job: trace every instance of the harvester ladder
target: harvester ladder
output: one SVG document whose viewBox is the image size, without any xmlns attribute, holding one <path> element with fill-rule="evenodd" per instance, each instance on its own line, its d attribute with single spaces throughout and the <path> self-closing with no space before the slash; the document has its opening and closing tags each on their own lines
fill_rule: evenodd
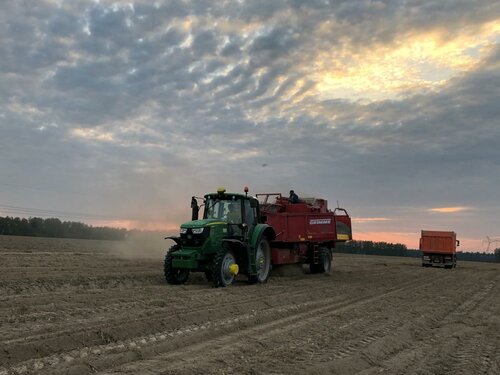
<svg viewBox="0 0 500 375">
<path fill-rule="evenodd" d="M 313 264 L 318 264 L 319 262 L 319 250 L 317 245 L 313 245 Z"/>
</svg>

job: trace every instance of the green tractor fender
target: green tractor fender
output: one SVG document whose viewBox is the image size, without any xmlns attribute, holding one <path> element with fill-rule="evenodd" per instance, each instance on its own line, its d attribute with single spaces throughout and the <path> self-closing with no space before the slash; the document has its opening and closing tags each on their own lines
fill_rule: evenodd
<svg viewBox="0 0 500 375">
<path fill-rule="evenodd" d="M 164 238 L 165 239 L 169 239 L 174 240 L 177 245 L 181 245 L 182 244 L 181 242 L 181 238 L 177 236 L 169 236 Z"/>
<path fill-rule="evenodd" d="M 267 224 L 257 224 L 251 232 L 249 238 L 249 245 L 254 249 L 257 247 L 263 236 L 265 236 L 269 242 L 275 240 L 276 236 L 275 232 L 273 228 Z"/>
</svg>

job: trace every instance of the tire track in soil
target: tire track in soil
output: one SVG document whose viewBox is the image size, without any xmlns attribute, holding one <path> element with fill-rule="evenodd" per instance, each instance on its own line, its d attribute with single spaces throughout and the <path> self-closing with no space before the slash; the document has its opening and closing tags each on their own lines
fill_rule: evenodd
<svg viewBox="0 0 500 375">
<path fill-rule="evenodd" d="M 316 323 L 319 316 L 325 318 L 332 315 L 337 315 L 340 311 L 352 309 L 359 305 L 363 305 L 375 300 L 383 298 L 394 293 L 398 293 L 413 283 L 411 282 L 402 287 L 396 288 L 390 291 L 383 291 L 375 296 L 364 297 L 356 298 L 341 302 L 337 302 L 332 305 L 332 301 L 323 300 L 319 302 L 304 304 L 300 309 L 294 308 L 291 315 L 289 314 L 284 317 L 276 313 L 275 309 L 267 312 L 268 320 L 262 314 L 258 317 L 257 322 L 249 325 L 250 328 L 243 328 L 244 333 L 239 333 L 241 327 L 237 326 L 235 336 L 241 335 L 250 336 L 260 335 L 273 336 L 276 332 L 291 329 L 297 329 L 297 326 L 301 326 L 307 322 Z M 233 337 L 226 338 L 227 334 L 227 329 L 215 336 L 216 343 L 224 342 L 229 343 L 229 347 L 223 347 L 224 353 L 230 350 L 234 350 Z M 186 347 L 190 350 L 194 340 L 188 340 L 184 345 L 182 351 L 178 354 L 181 358 L 185 355 Z M 210 342 L 214 340 L 214 333 L 210 333 L 204 342 Z M 171 363 L 172 359 L 170 357 L 175 356 L 175 350 L 168 355 Z M 273 321 L 277 314 L 281 319 Z M 348 322 L 345 327 L 351 326 L 351 322 Z M 167 348 L 159 352 L 165 352 Z M 159 351 L 157 347 L 155 352 Z M 169 348 L 171 350 L 176 348 Z"/>
<path fill-rule="evenodd" d="M 180 373 L 184 370 L 188 373 L 195 373 L 200 367 L 185 369 L 184 357 L 195 358 L 198 367 L 204 361 L 211 361 L 212 367 L 224 362 L 224 358 L 231 357 L 231 353 L 235 357 L 234 353 L 244 353 L 249 351 L 249 344 L 237 339 L 243 335 L 247 341 L 250 337 L 254 342 L 260 342 L 279 337 L 286 337 L 287 342 L 291 339 L 292 333 L 298 331 L 299 338 L 298 343 L 302 341 L 305 336 L 302 332 L 312 326 L 317 326 L 318 322 L 327 319 L 331 319 L 335 322 L 339 314 L 347 312 L 375 302 L 381 302 L 389 296 L 405 293 L 416 288 L 413 281 L 395 289 L 365 298 L 351 300 L 340 306 L 330 305 L 316 309 L 312 309 L 270 322 L 263 323 L 229 334 L 211 339 L 198 344 L 187 345 L 181 349 L 158 355 L 159 359 L 155 358 L 115 368 L 117 372 L 133 373 L 141 369 L 145 369 L 152 374 L 159 372 L 164 373 L 163 365 L 168 362 L 168 369 L 174 373 Z M 384 327 L 378 326 L 373 332 L 373 337 L 386 333 L 395 328 L 396 323 L 389 323 Z M 238 369 L 224 369 L 231 373 L 241 373 L 237 370 L 245 371 L 248 367 Z M 432 285 L 436 280 L 429 281 L 427 277 L 427 282 L 419 285 Z M 273 358 L 272 352 L 267 356 L 270 348 L 266 348 L 266 356 Z M 352 326 L 349 322 L 342 327 L 345 329 Z M 367 327 L 372 322 L 366 322 Z M 207 368 L 211 366 L 201 366 Z M 355 350 L 354 346 L 351 351 Z"/>
<path fill-rule="evenodd" d="M 450 322 L 446 321 L 445 325 L 458 324 L 463 325 L 462 331 L 452 333 L 450 328 L 446 327 L 448 335 L 444 335 L 435 341 L 444 349 L 439 352 L 434 351 L 424 369 L 428 367 L 432 369 L 439 368 L 455 374 L 490 374 L 494 365 L 498 368 L 499 357 L 496 350 L 500 337 L 500 319 L 492 324 L 485 321 L 484 311 L 488 311 L 488 307 L 494 307 L 492 313 L 498 317 L 500 313 L 500 307 L 493 289 L 500 285 L 500 275 L 495 280 L 491 281 L 471 298 L 463 303 L 457 311 L 450 315 Z M 442 351 L 454 360 L 447 362 L 442 360 Z M 477 314 L 478 310 L 482 313 Z"/>
<path fill-rule="evenodd" d="M 372 364 L 410 345 L 415 322 L 416 321 L 425 326 L 425 321 L 436 315 L 436 311 L 430 311 L 417 298 L 412 305 L 403 312 L 398 310 L 398 298 L 393 301 L 387 300 L 377 301 L 378 304 L 382 304 L 389 310 L 393 308 L 398 312 L 396 319 L 390 322 L 365 320 L 355 326 L 348 334 L 348 340 L 336 329 L 331 335 L 325 335 L 319 327 L 299 331 L 292 337 L 287 336 L 285 347 L 281 346 L 272 350 L 266 349 L 265 356 L 271 358 L 278 357 L 280 353 L 290 353 L 294 346 L 301 346 L 301 351 L 294 356 L 285 359 L 286 364 L 279 367 L 283 373 L 297 373 L 301 362 L 314 363 L 305 368 L 301 372 L 324 373 L 351 373 L 361 371 L 372 366 Z M 377 304 L 370 304 L 369 309 L 364 310 L 362 314 L 377 318 Z M 303 342 L 303 338 L 307 336 L 308 331 L 314 337 L 319 337 L 311 348 Z M 238 373 L 238 369 L 244 372 L 245 368 L 224 368 L 222 372 L 231 372 Z M 445 317 L 451 310 L 444 305 L 439 312 Z M 346 364 L 357 363 L 356 369 L 346 370 Z M 309 357 L 304 358 L 304 350 Z M 319 366 L 313 366 L 315 362 L 319 362 Z M 389 368 L 385 373 L 394 371 Z M 254 368 L 260 363 L 253 363 Z M 420 297 L 425 294 L 421 292 Z"/>
<path fill-rule="evenodd" d="M 61 349 L 65 349 L 69 343 L 85 343 L 89 345 L 101 344 L 115 339 L 112 335 L 114 328 L 123 325 L 123 320 L 127 321 L 129 332 L 138 334 L 144 327 L 145 323 L 165 318 L 166 308 L 149 308 L 134 315 L 134 319 L 130 321 L 128 312 L 126 317 L 122 319 L 105 320 L 101 312 L 121 312 L 121 309 L 103 307 L 103 310 L 96 309 L 84 310 L 87 314 L 95 315 L 95 319 L 74 320 L 75 316 L 70 316 L 71 320 L 62 327 L 44 326 L 47 332 L 23 336 L 19 329 L 10 335 L 15 337 L 1 342 L 4 346 L 8 344 L 25 343 L 28 339 L 27 347 L 37 346 L 36 342 L 37 338 L 40 343 L 39 347 L 49 344 L 52 350 L 57 350 L 58 344 Z M 283 286 L 265 289 L 266 294 L 257 297 L 246 294 L 244 298 L 239 297 L 239 300 L 234 300 L 234 295 L 227 293 L 227 290 L 208 289 L 212 292 L 207 294 L 207 290 L 198 290 L 194 295 L 200 294 L 211 302 L 195 306 L 189 306 L 183 309 L 176 309 L 175 315 L 189 316 L 201 312 L 220 309 L 221 301 L 216 298 L 214 303 L 213 294 L 225 296 L 233 306 L 247 304 L 256 305 L 260 302 L 268 302 L 271 296 L 281 294 Z M 309 293 L 306 288 L 310 286 L 317 286 L 319 278 L 314 278 L 307 280 L 301 280 L 300 289 L 287 293 L 288 299 L 304 298 L 308 297 Z M 22 354 L 29 355 L 30 351 L 22 350 L 21 346 L 12 351 Z M 33 325 L 31 324 L 25 331 L 32 333 Z M 26 359 L 26 357 L 17 357 L 12 359 L 18 361 Z M 77 324 L 84 324 L 86 325 L 75 330 Z M 95 333 L 89 334 L 89 326 Z M 267 307 L 270 303 L 265 303 L 263 307 Z M 123 339 L 123 336 L 118 336 L 116 339 Z M 61 340 L 61 336 L 67 339 Z M 134 326 L 138 327 L 134 331 Z"/>
<path fill-rule="evenodd" d="M 495 356 L 500 337 L 498 333 L 490 342 L 487 338 L 488 330 L 486 326 L 478 328 L 482 323 L 470 319 L 472 313 L 478 310 L 485 311 L 484 306 L 496 301 L 496 294 L 492 292 L 493 288 L 498 285 L 498 276 L 496 281 L 490 281 L 486 285 L 478 283 L 471 283 L 460 289 L 466 291 L 465 300 L 457 305 L 444 306 L 445 315 L 431 319 L 417 326 L 421 329 L 417 334 L 420 340 L 416 343 L 415 339 L 409 341 L 399 350 L 395 351 L 389 359 L 378 360 L 380 364 L 365 374 L 389 372 L 397 374 L 417 374 L 442 373 L 465 374 L 481 373 L 488 374 L 491 368 L 498 367 L 498 360 L 492 361 Z M 494 332 L 499 332 L 500 328 L 498 323 Z M 488 279 L 488 275 L 483 275 L 482 279 Z M 402 334 L 397 333 L 396 337 Z"/>
<path fill-rule="evenodd" d="M 139 348 L 146 343 L 150 342 L 153 343 L 164 340 L 169 337 L 176 337 L 174 336 L 198 331 L 202 331 L 211 327 L 211 323 L 207 322 L 206 324 L 190 326 L 186 329 L 186 333 L 181 330 L 176 330 L 172 332 L 164 332 L 151 335 L 134 340 L 120 341 L 112 344 L 97 346 L 90 349 L 86 348 L 82 351 L 74 350 L 68 353 L 64 353 L 60 355 L 50 356 L 43 360 L 36 360 L 26 361 L 20 364 L 15 365 L 10 369 L 14 373 L 24 373 L 29 370 L 38 370 L 47 366 L 56 365 L 65 361 L 71 362 L 75 357 L 86 358 L 93 354 L 99 354 L 103 351 L 111 352 L 113 351 L 134 348 Z M 259 318 L 265 320 L 265 315 L 271 317 L 276 313 L 284 313 L 278 307 L 267 310 L 265 314 L 260 314 Z M 299 305 L 291 305 L 291 309 L 294 311 L 298 309 L 309 309 L 311 305 L 318 304 L 314 301 Z M 328 306 L 320 308 L 330 310 L 329 304 L 336 299 L 334 297 L 327 301 L 323 300 L 319 302 L 320 307 L 325 304 Z M 241 323 L 241 318 L 230 319 L 221 325 L 224 326 L 230 323 Z M 387 295 L 387 291 L 383 291 L 377 298 Z M 390 294 L 402 289 L 401 287 L 388 292 Z M 348 300 L 345 304 L 349 305 L 354 300 Z M 312 312 L 306 310 L 303 314 L 309 314 Z M 411 281 L 406 284 L 411 285 L 415 281 Z M 301 293 L 308 293 L 308 291 L 301 291 Z M 215 305 L 221 306 L 220 302 Z M 286 310 L 290 307 L 281 308 Z M 265 298 L 270 298 L 266 294 Z M 248 316 L 244 320 L 248 320 Z M 199 327 L 205 327 L 200 329 Z"/>
<path fill-rule="evenodd" d="M 128 330 L 126 334 L 143 331 L 145 323 L 151 323 L 158 319 L 165 319 L 166 308 L 159 308 L 152 311 L 143 309 L 138 312 L 139 318 L 136 313 L 131 323 L 130 316 L 130 312 L 125 312 L 125 315 L 111 322 L 96 314 L 95 320 L 84 320 L 85 326 L 75 330 L 74 326 L 74 322 L 69 322 L 63 327 L 47 327 L 48 332 L 38 334 L 29 336 L 19 337 L 16 339 L 3 341 L 2 343 L 5 348 L 7 344 L 12 344 L 17 342 L 24 343 L 28 340 L 27 346 L 36 346 L 36 339 L 40 342 L 40 346 L 48 343 L 53 345 L 52 350 L 56 349 L 55 345 L 59 345 L 62 350 L 66 348 L 67 342 L 61 341 L 60 337 L 66 337 L 66 341 L 79 342 L 84 342 L 89 345 L 106 342 L 110 341 L 99 337 L 87 337 L 89 328 L 95 331 L 100 327 L 107 332 L 113 331 L 113 329 L 124 324 L 123 321 L 128 321 Z M 191 316 L 201 312 L 206 313 L 207 311 L 220 309 L 220 301 L 214 301 L 207 297 L 210 302 L 195 306 L 188 307 L 175 311 L 175 315 Z M 231 299 L 231 304 L 243 306 L 247 304 L 252 305 L 258 305 L 259 300 L 264 301 L 270 296 L 264 295 L 258 298 L 245 295 L 245 297 L 238 300 Z M 296 293 L 292 293 L 291 296 L 306 296 L 307 291 L 297 291 Z M 12 350 L 19 353 L 27 353 L 23 350 Z M 134 332 L 133 325 L 138 326 Z M 50 342 L 52 337 L 55 342 Z"/>
<path fill-rule="evenodd" d="M 76 289 L 76 291 L 87 291 L 92 290 L 97 291 L 109 288 L 118 288 L 126 286 L 163 285 L 163 280 L 159 275 L 149 273 L 144 275 L 136 275 L 135 277 L 125 276 L 118 276 L 78 277 L 54 278 L 44 279 L 45 277 L 23 281 L 0 281 L 0 298 L 5 299 L 21 296 L 24 297 L 39 297 L 41 293 L 56 293 L 63 289 L 61 293 L 67 293 L 66 289 Z"/>
<path fill-rule="evenodd" d="M 148 300 L 143 300 L 139 302 L 121 302 L 114 304 L 109 304 L 95 308 L 87 308 L 67 306 L 65 311 L 60 309 L 60 305 L 57 306 L 58 311 L 53 311 L 42 313 L 33 313 L 32 316 L 38 316 L 43 318 L 47 316 L 51 317 L 57 314 L 61 321 L 66 318 L 76 318 L 78 315 L 85 319 L 81 322 L 92 323 L 92 321 L 86 318 L 89 316 L 97 316 L 98 322 L 103 320 L 103 314 L 110 313 L 114 315 L 117 312 L 123 312 L 124 310 L 139 307 L 143 309 L 148 304 Z M 184 316 L 202 311 L 219 310 L 221 301 L 217 300 L 215 303 L 212 293 L 208 293 L 205 289 L 202 296 L 194 296 L 197 300 L 198 305 L 192 306 L 192 305 L 175 310 L 175 314 Z M 230 296 L 232 305 L 237 305 L 254 304 L 257 302 L 266 300 L 273 295 L 265 294 L 257 298 L 253 295 L 246 295 L 242 298 L 235 300 Z M 150 319 L 155 315 L 164 316 L 166 310 L 165 307 L 153 307 L 141 312 L 141 315 L 147 315 L 146 319 Z M 299 298 L 307 296 L 308 292 L 304 290 L 299 290 L 288 293 L 289 298 Z M 45 333 L 19 338 L 20 334 L 17 331 L 14 335 L 19 341 L 23 341 L 27 338 L 33 338 L 42 335 L 45 340 L 49 336 Z M 74 331 L 75 320 L 74 320 L 68 324 L 68 330 Z M 67 333 L 67 331 L 61 331 L 57 332 L 52 332 L 51 335 L 56 336 Z M 4 340 L 3 343 L 6 344 L 17 341 L 14 339 L 12 340 Z M 32 332 L 32 326 L 28 326 L 25 331 Z M 106 319 L 106 328 L 111 328 L 108 321 Z M 158 301 L 158 296 L 153 296 L 154 301 Z M 281 291 L 275 291 L 275 295 L 281 294 Z M 189 293 L 192 300 L 193 299 L 193 293 Z M 136 321 L 141 319 L 136 316 Z M 72 314 L 67 314 L 68 310 Z M 213 288 L 208 291 L 213 291 Z"/>
</svg>

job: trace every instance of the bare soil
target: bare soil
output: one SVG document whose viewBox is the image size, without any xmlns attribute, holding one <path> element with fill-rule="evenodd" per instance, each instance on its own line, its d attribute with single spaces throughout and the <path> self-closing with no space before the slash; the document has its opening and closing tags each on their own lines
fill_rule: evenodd
<svg viewBox="0 0 500 375">
<path fill-rule="evenodd" d="M 186 285 L 172 286 L 165 284 L 162 273 L 164 249 L 170 244 L 160 239 L 151 243 L 68 240 L 0 236 L 0 375 L 23 374 L 377 374 L 500 374 L 500 264 L 461 262 L 452 270 L 420 267 L 419 259 L 371 256 L 335 255 L 331 275 L 312 275 L 300 272 L 278 272 L 264 285 L 249 285 L 243 280 L 228 288 L 214 288 L 200 275 L 193 274 Z"/>
</svg>

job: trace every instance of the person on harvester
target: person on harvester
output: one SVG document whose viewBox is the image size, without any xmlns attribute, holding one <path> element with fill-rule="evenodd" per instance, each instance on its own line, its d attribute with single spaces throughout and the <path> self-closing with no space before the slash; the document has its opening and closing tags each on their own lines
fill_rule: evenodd
<svg viewBox="0 0 500 375">
<path fill-rule="evenodd" d="M 297 203 L 299 202 L 299 198 L 297 194 L 293 191 L 295 190 L 290 190 L 289 201 L 291 203 Z"/>
</svg>

